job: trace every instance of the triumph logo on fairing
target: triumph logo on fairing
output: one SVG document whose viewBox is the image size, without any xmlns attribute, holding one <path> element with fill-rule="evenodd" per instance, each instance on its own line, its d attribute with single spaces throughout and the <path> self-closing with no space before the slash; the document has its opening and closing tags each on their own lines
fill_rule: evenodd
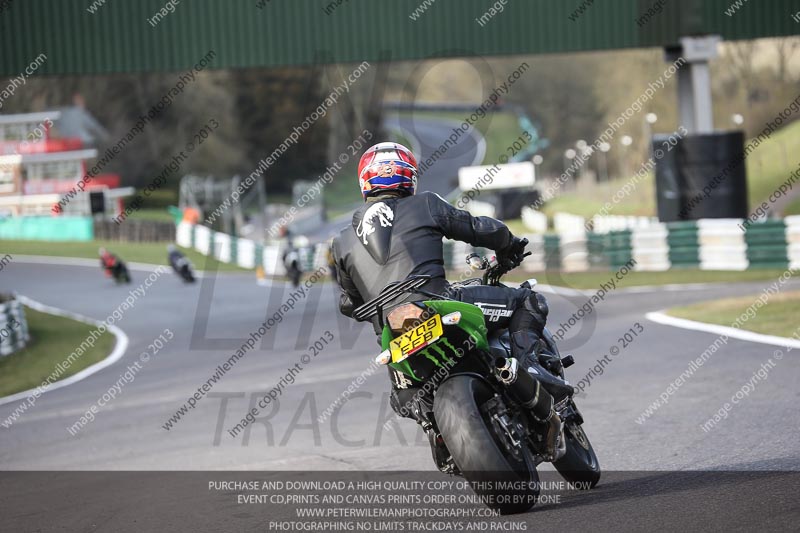
<svg viewBox="0 0 800 533">
<path fill-rule="evenodd" d="M 513 314 L 513 310 L 508 310 L 506 305 L 480 302 L 476 302 L 474 305 L 478 306 L 486 317 L 487 317 L 489 322 L 498 322 L 501 318 L 505 318 L 509 317 Z"/>
<path fill-rule="evenodd" d="M 382 227 L 391 227 L 394 216 L 392 209 L 384 203 L 378 202 L 373 205 L 366 210 L 362 219 L 356 229 L 357 236 L 361 238 L 364 245 L 368 245 L 367 237 L 376 231 L 376 227 L 374 221 L 377 218 Z"/>
</svg>

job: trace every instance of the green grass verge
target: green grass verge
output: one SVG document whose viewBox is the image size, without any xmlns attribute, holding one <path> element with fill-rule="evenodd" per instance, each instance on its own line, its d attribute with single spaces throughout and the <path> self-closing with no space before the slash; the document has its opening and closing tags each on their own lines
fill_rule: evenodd
<svg viewBox="0 0 800 533">
<path fill-rule="evenodd" d="M 357 173 L 356 167 L 347 166 L 342 169 L 324 189 L 325 206 L 328 211 L 329 218 L 335 218 L 335 216 L 351 211 L 354 207 L 363 202 L 363 200 L 356 177 Z"/>
<path fill-rule="evenodd" d="M 748 191 L 750 209 L 759 205 L 788 178 L 797 167 L 796 155 L 800 149 L 800 121 L 796 121 L 780 130 L 754 150 L 747 159 Z M 615 193 L 624 185 L 628 178 L 618 178 L 603 184 L 585 184 L 575 191 L 567 192 L 553 199 L 543 206 L 542 211 L 550 216 L 558 212 L 570 213 L 589 218 L 600 212 L 606 202 L 610 202 Z M 636 184 L 635 190 L 612 208 L 608 214 L 613 215 L 638 216 L 655 216 L 656 209 L 654 177 L 651 173 Z M 784 215 L 800 214 L 800 198 L 789 205 Z"/>
<path fill-rule="evenodd" d="M 63 362 L 90 334 L 94 326 L 70 319 L 39 312 L 26 307 L 25 312 L 31 338 L 29 344 L 22 350 L 6 357 L 0 358 L 0 397 L 37 387 L 55 371 L 58 364 Z M 110 354 L 116 341 L 115 336 L 106 331 L 95 342 L 94 347 L 90 347 L 66 369 L 59 379 L 64 379 L 93 364 L 102 360 Z"/>
<path fill-rule="evenodd" d="M 510 113 L 495 113 L 490 116 L 487 114 L 486 118 L 480 120 L 476 125 L 486 141 L 486 153 L 482 164 L 489 165 L 500 162 L 500 156 L 512 157 L 507 148 L 522 135 L 517 116 Z"/>
<path fill-rule="evenodd" d="M 127 262 L 136 262 L 167 265 L 166 243 L 135 243 L 100 240 L 85 242 L 63 242 L 0 240 L 0 249 L 9 254 L 54 256 L 78 258 L 97 259 L 99 270 L 98 248 L 103 246 Z M 198 270 L 246 271 L 235 265 L 220 262 L 215 259 L 207 257 L 192 249 L 180 248 L 193 263 Z"/>
<path fill-rule="evenodd" d="M 622 281 L 617 281 L 617 289 L 626 287 L 675 284 L 702 283 L 728 283 L 754 281 L 767 281 L 776 279 L 785 271 L 766 269 L 764 270 L 730 271 L 673 270 L 662 272 L 629 272 Z M 537 273 L 525 274 L 518 272 L 512 272 L 503 279 L 513 282 L 520 282 L 530 278 L 536 278 L 540 283 L 580 289 L 594 290 L 599 288 L 601 284 L 606 283 L 615 275 L 612 271 L 582 272 L 567 273 L 551 271 Z"/>
<path fill-rule="evenodd" d="M 752 209 L 768 199 L 769 195 L 791 176 L 792 172 L 797 168 L 797 160 L 796 155 L 800 149 L 800 120 L 795 122 L 779 130 L 769 139 L 759 145 L 748 157 L 747 161 L 749 202 Z"/>
<path fill-rule="evenodd" d="M 162 222 L 175 222 L 172 216 L 166 208 L 152 209 L 147 209 L 143 208 L 133 212 L 126 219 L 133 220 L 151 221 Z"/>
<path fill-rule="evenodd" d="M 800 291 L 778 294 L 770 297 L 768 303 L 759 309 L 753 318 L 748 319 L 743 325 L 743 329 L 759 333 L 784 337 L 792 337 L 798 333 L 798 323 L 797 318 L 800 313 Z M 680 318 L 721 325 L 731 327 L 754 302 L 756 297 L 752 295 L 699 303 L 688 306 L 670 309 L 667 314 Z"/>
<path fill-rule="evenodd" d="M 521 219 L 516 219 L 514 220 L 505 220 L 503 221 L 512 233 L 517 236 L 520 236 L 533 233 L 523 222 Z"/>
<path fill-rule="evenodd" d="M 630 178 L 619 178 L 600 184 L 585 184 L 577 191 L 565 193 L 552 199 L 542 207 L 542 211 L 550 217 L 557 213 L 568 213 L 582 216 L 588 219 L 599 213 L 604 209 L 606 201 L 613 205 L 607 214 L 611 215 L 632 216 L 654 216 L 656 212 L 656 203 L 654 177 L 651 173 L 639 181 L 629 195 L 614 205 L 611 200 L 614 196 L 625 184 Z"/>
<path fill-rule="evenodd" d="M 796 215 L 800 215 L 800 197 L 787 205 L 784 211 L 784 216 Z"/>
</svg>

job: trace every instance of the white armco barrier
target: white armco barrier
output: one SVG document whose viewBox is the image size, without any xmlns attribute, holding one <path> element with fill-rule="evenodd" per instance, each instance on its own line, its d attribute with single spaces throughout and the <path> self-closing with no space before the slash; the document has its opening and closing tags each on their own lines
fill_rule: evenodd
<svg viewBox="0 0 800 533">
<path fill-rule="evenodd" d="M 527 206 L 522 208 L 521 217 L 524 224 L 529 230 L 540 234 L 546 233 L 548 225 L 548 220 L 546 215 L 530 207 Z"/>
<path fill-rule="evenodd" d="M 569 233 L 563 233 L 559 235 L 560 241 L 561 266 L 564 271 L 569 272 L 580 272 L 588 270 L 589 266 L 587 243 L 587 239 L 585 231 L 574 231 Z"/>
<path fill-rule="evenodd" d="M 239 267 L 250 269 L 256 267 L 256 245 L 254 241 L 247 239 L 239 239 L 237 242 L 237 263 Z"/>
<path fill-rule="evenodd" d="M 554 216 L 554 224 L 555 232 L 560 235 L 567 234 L 573 236 L 586 233 L 585 227 L 586 225 L 586 218 L 576 215 L 564 213 L 556 213 Z"/>
<path fill-rule="evenodd" d="M 738 225 L 742 223 L 742 219 L 705 219 L 697 221 L 700 265 L 701 270 L 746 270 L 750 264 L 747 256 L 747 246 L 744 233 Z"/>
<path fill-rule="evenodd" d="M 495 207 L 491 204 L 487 202 L 476 201 L 472 201 L 466 206 L 466 210 L 473 216 L 481 216 L 494 217 L 496 211 Z"/>
<path fill-rule="evenodd" d="M 669 259 L 668 230 L 665 224 L 656 224 L 651 226 L 632 229 L 631 238 L 632 257 L 636 261 L 635 270 L 650 271 L 663 271 L 667 270 L 671 267 L 671 263 Z"/>
<path fill-rule="evenodd" d="M 328 258 L 329 242 L 318 243 L 318 244 L 314 246 L 313 251 L 313 261 L 312 270 L 322 266 L 328 266 Z"/>
<path fill-rule="evenodd" d="M 211 231 L 208 227 L 200 225 L 195 225 L 195 249 L 203 255 L 210 255 L 210 245 Z"/>
<path fill-rule="evenodd" d="M 467 269 L 466 258 L 473 250 L 472 246 L 466 243 L 459 241 L 448 241 L 452 245 L 450 249 L 451 268 L 459 272 Z"/>
<path fill-rule="evenodd" d="M 610 215 L 601 216 L 596 214 L 592 219 L 592 225 L 594 233 L 607 233 L 611 231 L 632 230 L 638 228 L 648 227 L 658 223 L 658 219 L 654 217 L 626 216 Z"/>
<path fill-rule="evenodd" d="M 530 241 L 525 251 L 531 252 L 530 256 L 526 257 L 521 266 L 521 269 L 526 272 L 537 272 L 544 271 L 546 268 L 544 244 L 544 236 L 540 234 L 530 234 L 523 236 Z"/>
<path fill-rule="evenodd" d="M 280 246 L 276 245 L 269 245 L 264 247 L 262 257 L 263 264 L 266 275 L 286 275 L 286 270 L 282 260 Z"/>
<path fill-rule="evenodd" d="M 786 226 L 786 238 L 788 249 L 789 268 L 793 270 L 796 269 L 800 269 L 800 215 L 788 216 L 784 219 Z"/>
<path fill-rule="evenodd" d="M 186 248 L 191 248 L 191 241 L 192 225 L 186 222 L 182 222 L 177 225 L 176 232 L 176 243 L 180 246 Z"/>
<path fill-rule="evenodd" d="M 226 234 L 218 232 L 214 232 L 214 257 L 222 262 L 229 263 L 231 262 L 231 237 Z"/>
</svg>

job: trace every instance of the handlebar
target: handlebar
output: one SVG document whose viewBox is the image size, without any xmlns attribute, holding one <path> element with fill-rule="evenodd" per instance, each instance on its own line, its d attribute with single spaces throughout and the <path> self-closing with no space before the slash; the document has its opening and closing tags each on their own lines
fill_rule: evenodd
<svg viewBox="0 0 800 533">
<path fill-rule="evenodd" d="M 481 257 L 476 253 L 473 252 L 466 257 L 466 262 L 471 268 L 485 271 L 483 275 L 483 284 L 488 285 L 498 285 L 501 277 L 521 264 L 525 257 L 531 255 L 531 252 L 526 252 L 521 255 L 518 260 L 505 263 L 498 261 L 495 255 Z"/>
</svg>

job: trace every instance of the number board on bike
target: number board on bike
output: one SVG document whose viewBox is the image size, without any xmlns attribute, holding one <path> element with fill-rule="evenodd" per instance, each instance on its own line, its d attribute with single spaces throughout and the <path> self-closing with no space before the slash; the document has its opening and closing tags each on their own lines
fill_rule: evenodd
<svg viewBox="0 0 800 533">
<path fill-rule="evenodd" d="M 437 314 L 413 329 L 394 339 L 390 343 L 390 349 L 392 356 L 392 362 L 396 363 L 402 361 L 414 353 L 440 338 L 443 334 L 443 328 L 440 315 Z"/>
</svg>

